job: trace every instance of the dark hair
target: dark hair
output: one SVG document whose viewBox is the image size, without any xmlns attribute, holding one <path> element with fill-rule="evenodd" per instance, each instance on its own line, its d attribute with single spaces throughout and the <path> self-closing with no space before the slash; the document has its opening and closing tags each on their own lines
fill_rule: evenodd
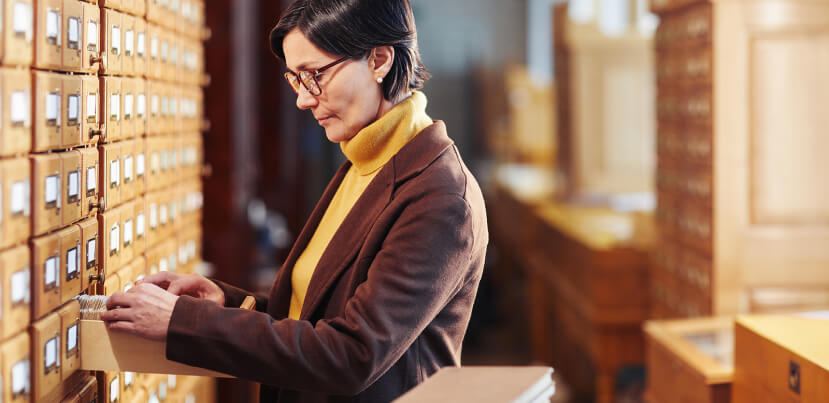
<svg viewBox="0 0 829 403">
<path fill-rule="evenodd" d="M 417 35 L 414 18 L 409 0 L 295 0 L 283 13 L 270 35 L 270 43 L 273 53 L 284 61 L 283 40 L 290 31 L 297 28 L 315 45 L 328 53 L 358 59 L 366 58 L 375 47 L 392 46 L 394 50 L 394 58 L 391 69 L 383 82 L 383 94 L 386 100 L 394 101 L 409 90 L 422 88 L 424 83 L 430 76 L 420 57 L 417 42 Z"/>
</svg>

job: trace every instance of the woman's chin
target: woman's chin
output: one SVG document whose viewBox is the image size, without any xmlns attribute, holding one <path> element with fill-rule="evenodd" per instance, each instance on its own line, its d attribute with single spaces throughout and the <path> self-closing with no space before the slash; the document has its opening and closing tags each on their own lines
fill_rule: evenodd
<svg viewBox="0 0 829 403">
<path fill-rule="evenodd" d="M 325 132 L 328 140 L 334 143 L 340 143 L 349 139 L 352 136 L 350 136 L 342 130 L 336 127 L 324 127 Z"/>
</svg>

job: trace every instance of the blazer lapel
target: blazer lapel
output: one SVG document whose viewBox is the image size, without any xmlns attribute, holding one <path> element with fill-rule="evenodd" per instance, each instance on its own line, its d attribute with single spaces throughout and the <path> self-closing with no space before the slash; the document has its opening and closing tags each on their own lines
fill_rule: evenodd
<svg viewBox="0 0 829 403">
<path fill-rule="evenodd" d="M 292 291 L 292 274 L 296 261 L 307 246 L 328 206 L 333 198 L 351 164 L 348 160 L 338 170 L 327 186 L 321 198 L 317 204 L 293 245 L 272 286 L 269 299 L 271 303 L 270 314 L 276 318 L 287 317 L 289 310 Z"/>
<path fill-rule="evenodd" d="M 406 145 L 384 166 L 359 198 L 337 230 L 322 255 L 311 278 L 300 316 L 300 320 L 307 320 L 320 304 L 322 297 L 338 277 L 340 273 L 350 265 L 364 243 L 369 231 L 382 212 L 390 202 L 396 185 L 418 174 L 454 143 L 447 135 L 444 123 L 437 121 L 417 135 Z M 294 247 L 280 274 L 278 289 L 273 290 L 289 296 L 280 301 L 280 313 L 284 311 L 287 315 L 292 290 L 291 283 L 291 272 L 296 261 L 307 245 L 350 165 L 345 164 L 326 190 L 323 198 L 317 206 Z"/>
<path fill-rule="evenodd" d="M 320 259 L 311 278 L 300 316 L 301 321 L 307 319 L 317 307 L 323 294 L 333 283 L 341 271 L 347 267 L 355 257 L 363 243 L 371 227 L 390 201 L 394 182 L 394 173 L 391 162 L 382 168 L 364 191 L 336 231 Z"/>
</svg>

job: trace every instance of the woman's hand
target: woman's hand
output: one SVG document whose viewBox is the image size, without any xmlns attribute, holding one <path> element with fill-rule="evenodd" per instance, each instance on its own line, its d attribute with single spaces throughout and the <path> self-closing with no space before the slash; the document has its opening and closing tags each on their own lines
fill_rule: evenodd
<svg viewBox="0 0 829 403">
<path fill-rule="evenodd" d="M 107 305 L 107 311 L 101 314 L 101 318 L 106 324 L 109 329 L 123 331 L 154 340 L 165 340 L 172 314 L 176 303 L 179 297 L 166 291 L 155 285 L 146 282 L 131 288 L 127 293 L 117 292 L 108 298 Z"/>
<path fill-rule="evenodd" d="M 146 283 L 153 284 L 161 288 L 174 295 L 187 295 L 196 298 L 212 301 L 224 306 L 225 300 L 224 292 L 215 283 L 204 277 L 198 274 L 179 274 L 165 271 L 151 275 L 135 283 L 140 285 Z"/>
</svg>

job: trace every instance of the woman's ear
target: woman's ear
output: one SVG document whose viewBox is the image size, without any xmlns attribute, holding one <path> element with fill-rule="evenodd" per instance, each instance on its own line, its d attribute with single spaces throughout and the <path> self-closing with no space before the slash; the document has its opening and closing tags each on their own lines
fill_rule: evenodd
<svg viewBox="0 0 829 403">
<path fill-rule="evenodd" d="M 380 78 L 385 78 L 392 66 L 394 58 L 394 48 L 391 46 L 383 46 L 372 49 L 370 63 L 369 65 L 372 70 L 375 79 Z"/>
</svg>

